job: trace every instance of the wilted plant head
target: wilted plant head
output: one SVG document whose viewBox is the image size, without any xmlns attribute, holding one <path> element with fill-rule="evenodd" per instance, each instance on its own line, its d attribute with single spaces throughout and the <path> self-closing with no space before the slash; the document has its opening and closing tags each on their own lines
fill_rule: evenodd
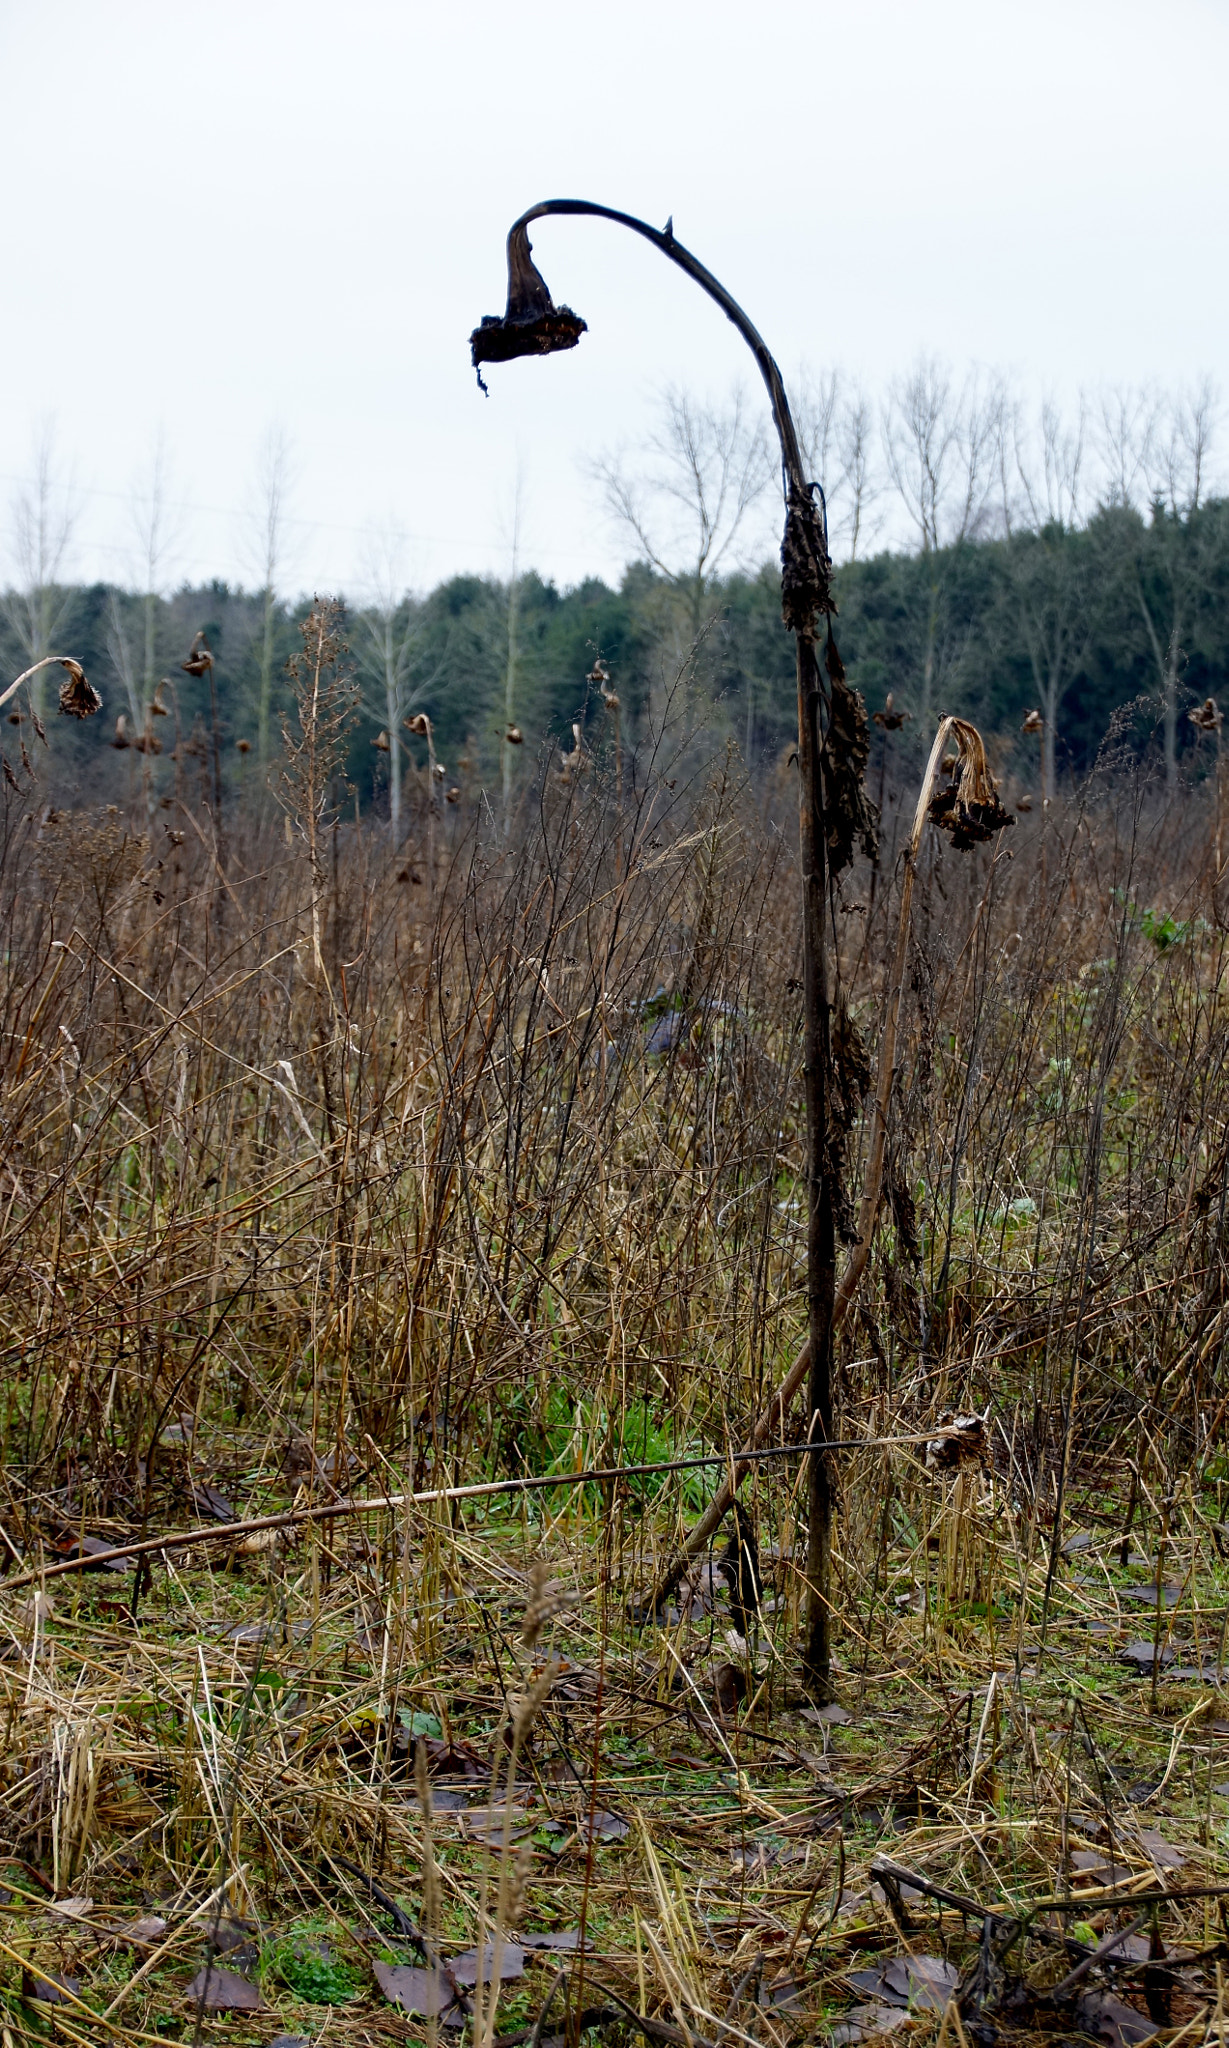
<svg viewBox="0 0 1229 2048">
<path fill-rule="evenodd" d="M 386 753 L 390 752 L 391 745 L 387 731 L 382 730 L 377 736 L 373 743 L 375 750 Z"/>
<path fill-rule="evenodd" d="M 88 680 L 80 663 L 70 657 L 59 657 L 59 665 L 65 669 L 67 678 L 60 688 L 59 703 L 61 713 L 80 719 L 85 719 L 97 713 L 102 707 L 102 698 Z"/>
<path fill-rule="evenodd" d="M 995 836 L 1001 830 L 1014 823 L 1014 816 L 1003 807 L 988 766 L 984 743 L 976 726 L 953 716 L 944 721 L 935 745 L 937 751 L 948 736 L 955 739 L 958 750 L 954 761 L 949 758 L 943 765 L 949 779 L 930 795 L 925 812 L 937 828 L 949 833 L 953 847 L 964 851 Z"/>
<path fill-rule="evenodd" d="M 924 1462 L 929 1471 L 952 1471 L 965 1464 L 987 1464 L 989 1447 L 987 1428 L 989 1409 L 985 1415 L 977 1413 L 957 1414 L 949 1411 L 940 1415 L 938 1423 L 939 1434 L 928 1441 L 925 1448 Z"/>
<path fill-rule="evenodd" d="M 210 672 L 214 665 L 214 658 L 203 630 L 199 630 L 194 637 L 188 656 L 180 665 L 182 671 L 194 677 L 199 678 Z"/>
<path fill-rule="evenodd" d="M 501 362 L 528 355 L 542 355 L 575 347 L 588 324 L 566 306 L 556 307 L 543 278 L 533 263 L 526 224 L 517 222 L 508 236 L 508 297 L 504 316 L 485 316 L 471 335 L 471 359 L 484 390 L 480 366 L 485 362 Z"/>
<path fill-rule="evenodd" d="M 125 715 L 121 713 L 116 719 L 115 733 L 110 745 L 117 750 L 127 750 L 131 744 L 128 734 L 128 723 Z"/>
<path fill-rule="evenodd" d="M 513 724 L 508 726 L 505 736 L 506 744 L 517 746 L 522 745 L 524 736 L 522 731 L 517 725 Z"/>
<path fill-rule="evenodd" d="M 406 728 L 412 735 L 420 737 L 429 737 L 431 733 L 431 722 L 426 714 L 420 712 L 405 721 Z"/>
<path fill-rule="evenodd" d="M 1045 722 L 1042 714 L 1039 709 L 1034 708 L 1028 712 L 1022 724 L 1021 731 L 1027 734 L 1040 734 L 1044 729 Z"/>
<path fill-rule="evenodd" d="M 912 715 L 907 711 L 899 711 L 894 708 L 893 694 L 889 692 L 882 710 L 872 714 L 873 722 L 886 731 L 898 731 Z"/>
<path fill-rule="evenodd" d="M 1202 704 L 1190 710 L 1187 715 L 1190 723 L 1199 731 L 1218 731 L 1222 724 L 1224 714 L 1220 711 L 1212 697 L 1208 697 Z"/>
</svg>

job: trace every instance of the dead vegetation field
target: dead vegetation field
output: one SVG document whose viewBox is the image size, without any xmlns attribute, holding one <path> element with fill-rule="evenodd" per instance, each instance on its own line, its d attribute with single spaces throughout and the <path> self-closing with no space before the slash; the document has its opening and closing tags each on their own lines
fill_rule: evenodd
<svg viewBox="0 0 1229 2048">
<path fill-rule="evenodd" d="M 1204 796 L 1166 814 L 1128 756 L 1108 756 L 1087 788 L 964 854 L 930 834 L 919 858 L 874 1252 L 839 1337 L 838 1700 L 818 1705 L 801 1688 L 806 1416 L 780 1414 L 723 1530 L 664 1602 L 653 1590 L 793 1361 L 805 1324 L 793 837 L 728 759 L 551 776 L 509 839 L 481 809 L 414 823 L 406 846 L 332 811 L 328 722 L 288 763 L 283 819 L 222 818 L 187 781 L 131 813 L 52 815 L 9 790 L 0 871 L 0 1338 L 4 1357 L 0 1621 L 0 2025 L 8 2042 L 468 2040 L 474 2046 L 641 2039 L 678 2048 L 787 2048 L 802 2041 L 1223 2040 L 1229 1935 L 1225 1327 L 1229 1112 L 1225 933 Z M 871 1063 L 882 1032 L 902 889 L 890 815 L 880 871 L 853 870 L 835 907 L 843 996 Z"/>
</svg>

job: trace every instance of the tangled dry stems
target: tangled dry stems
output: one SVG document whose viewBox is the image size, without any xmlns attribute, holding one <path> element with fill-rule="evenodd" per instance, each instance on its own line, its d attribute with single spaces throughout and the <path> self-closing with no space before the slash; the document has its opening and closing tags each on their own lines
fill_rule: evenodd
<svg viewBox="0 0 1229 2048">
<path fill-rule="evenodd" d="M 1226 1115 L 1223 910 L 1201 810 L 1165 817 L 1121 765 L 1068 807 L 962 856 L 929 835 L 918 850 L 875 1246 L 841 1345 L 841 1435 L 921 1434 L 946 1412 L 987 1413 L 985 1460 L 936 1471 L 916 1447 L 868 1448 L 843 1459 L 836 1595 L 844 1720 L 807 1718 L 794 1667 L 802 1593 L 797 1465 L 758 1471 L 742 1488 L 764 1578 L 757 1625 L 741 1638 L 710 1564 L 695 1567 L 661 1626 L 638 1627 L 634 1609 L 703 1501 L 695 1478 L 548 1493 L 478 1510 L 408 1509 L 1 1596 L 7 2021 L 16 2039 L 51 2025 L 82 2040 L 270 2029 L 268 2019 L 198 2013 L 182 1995 L 220 1912 L 286 2025 L 312 2014 L 272 1959 L 288 1939 L 349 1963 L 360 1990 L 329 2016 L 331 2038 L 404 2037 L 370 1972 L 424 1960 L 379 1899 L 391 1897 L 437 1958 L 477 1947 L 473 2037 L 533 2031 L 556 1961 L 491 1986 L 528 1931 L 579 1933 L 549 2026 L 601 2009 L 663 2041 L 784 2043 L 846 2021 L 853 1971 L 911 1943 L 973 1968 L 978 1928 L 923 1899 L 903 1934 L 870 1867 L 880 1853 L 990 1907 L 1080 1890 L 1094 1935 L 1114 1931 L 1117 1891 L 1214 1885 L 1223 1878 L 1224 1414 Z M 787 846 L 728 768 L 616 795 L 596 766 L 545 797 L 513 846 L 460 816 L 415 885 L 375 832 L 330 819 L 316 779 L 313 838 L 234 823 L 221 862 L 207 816 L 184 801 L 140 835 L 121 817 L 7 815 L 1 883 L 8 946 L 1 980 L 5 1547 L 22 1564 L 200 1519 L 376 1490 L 738 1446 L 793 1353 L 804 1318 L 794 894 Z M 837 921 L 849 1014 L 873 1046 L 895 989 L 896 871 L 890 836 L 872 920 L 856 873 Z M 1012 1957 L 1036 1993 L 1061 1979 L 1089 1934 L 1047 1921 Z M 1215 1962 L 1169 1993 L 1169 2018 L 1201 2037 L 1221 2014 Z M 1214 1946 L 1221 1910 L 1213 1891 L 1162 1913 L 1165 1948 Z M 79 1985 L 54 2007 L 28 1996 L 41 1969 Z M 1138 2007 L 1128 1961 L 1094 1966 Z M 960 2014 L 918 2013 L 913 2030 L 960 2030 Z M 130 1929 L 154 1904 L 167 1929 L 148 1941 Z"/>
</svg>

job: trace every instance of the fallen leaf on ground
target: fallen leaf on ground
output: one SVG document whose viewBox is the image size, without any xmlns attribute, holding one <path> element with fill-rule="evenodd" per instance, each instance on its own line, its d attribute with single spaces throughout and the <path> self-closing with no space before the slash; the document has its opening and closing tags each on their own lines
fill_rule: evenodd
<svg viewBox="0 0 1229 2048">
<path fill-rule="evenodd" d="M 803 1995 L 802 1986 L 788 1973 L 784 1973 L 763 1986 L 762 2004 L 766 2003 L 773 2010 L 792 2011 L 801 2006 Z"/>
<path fill-rule="evenodd" d="M 834 1701 L 820 1708 L 807 1707 L 800 1710 L 800 1718 L 815 1724 L 840 1725 L 851 1725 L 854 1718 L 850 1712 Z"/>
<path fill-rule="evenodd" d="M 1142 1671 L 1151 1672 L 1154 1662 L 1158 1661 L 1163 1667 L 1175 1661 L 1176 1651 L 1169 1645 L 1161 1645 L 1158 1653 L 1151 1642 L 1135 1641 L 1123 1647 L 1120 1656 L 1122 1661 L 1135 1665 Z"/>
<path fill-rule="evenodd" d="M 850 1972 L 846 1980 L 857 1990 L 897 2008 L 919 2007 L 939 2011 L 944 2009 L 959 1980 L 959 1971 L 938 1957 L 924 1956 L 896 1957 L 875 1968 Z"/>
<path fill-rule="evenodd" d="M 1154 1863 L 1164 1869 L 1179 1869 L 1183 1867 L 1187 1859 L 1184 1852 L 1155 1831 L 1141 1830 L 1140 1840 Z"/>
<path fill-rule="evenodd" d="M 59 1555 L 67 1560 L 79 1558 L 100 1558 L 117 1547 L 112 1539 L 103 1539 L 87 1535 L 80 1539 L 73 1539 L 56 1547 Z M 132 1570 L 132 1560 L 126 1556 L 106 1557 L 98 1568 L 114 1572 L 124 1573 Z"/>
<path fill-rule="evenodd" d="M 886 2034 L 910 2023 L 910 2016 L 906 2008 L 865 2003 L 852 2009 L 846 2016 L 844 2021 L 832 2027 L 830 2037 L 835 2048 L 850 2048 L 855 2044 Z"/>
<path fill-rule="evenodd" d="M 143 1945 L 149 1945 L 155 1943 L 165 1934 L 168 1922 L 162 1917 L 157 1915 L 145 1915 L 116 1929 L 116 1933 L 123 1939 Z"/>
<path fill-rule="evenodd" d="M 454 1990 L 442 1972 L 408 1965 L 393 1966 L 377 1961 L 373 1966 L 375 1978 L 386 1999 L 415 2016 L 428 2018 L 441 2016 L 454 2001 Z"/>
<path fill-rule="evenodd" d="M 431 1805 L 433 1813 L 462 1812 L 467 1810 L 468 1804 L 466 1795 L 457 1790 L 442 1785 L 431 1789 Z M 419 1803 L 415 1795 L 407 1802 L 414 1811 L 419 1811 Z"/>
<path fill-rule="evenodd" d="M 1089 1881 L 1105 1885 L 1120 1885 L 1130 1881 L 1132 1874 L 1129 1867 L 1106 1858 L 1101 1852 L 1089 1850 L 1077 1850 L 1072 1853 L 1070 1859 L 1073 1871 Z"/>
<path fill-rule="evenodd" d="M 510 1846 L 524 1836 L 527 1831 L 527 1822 L 524 1809 L 497 1807 L 490 1810 L 466 1810 L 463 1815 L 463 1826 L 469 1839 L 501 1847 Z"/>
<path fill-rule="evenodd" d="M 81 1987 L 80 1981 L 72 1977 L 53 1972 L 44 1972 L 27 1969 L 23 1971 L 22 1993 L 25 1998 L 46 2004 L 57 2004 L 68 2003 L 71 1997 L 80 1995 Z"/>
<path fill-rule="evenodd" d="M 580 1929 L 571 1929 L 546 1932 L 518 1931 L 517 1941 L 526 1950 L 567 1952 L 576 1950 L 580 1942 Z"/>
<path fill-rule="evenodd" d="M 94 1901 L 89 1897 L 83 1896 L 70 1896 L 63 1899 L 48 1901 L 48 1910 L 67 1918 L 78 1919 L 88 1916 L 94 1910 Z"/>
<path fill-rule="evenodd" d="M 620 1816 L 599 1809 L 590 1817 L 587 1813 L 581 1820 L 579 1830 L 583 1841 L 589 1839 L 591 1830 L 593 1840 L 600 1842 L 609 1842 L 624 1839 L 629 1832 L 629 1823 Z"/>
<path fill-rule="evenodd" d="M 1078 2010 L 1082 2029 L 1114 2048 L 1138 2048 L 1138 2044 L 1151 2040 L 1159 2031 L 1158 2027 L 1145 2015 L 1108 1992 L 1093 1992 L 1084 1995 L 1079 2001 Z"/>
<path fill-rule="evenodd" d="M 448 1966 L 457 1985 L 466 1989 L 473 1988 L 477 1982 L 479 1954 L 476 1948 L 449 1959 Z M 512 1980 L 524 1975 L 524 1952 L 519 1942 L 504 1942 L 501 1950 L 499 1971 L 500 1981 Z M 494 1960 L 494 1944 L 487 1943 L 484 1949 L 484 1974 L 489 1982 Z"/>
<path fill-rule="evenodd" d="M 236 1518 L 234 1508 L 218 1490 L 206 1483 L 193 1483 L 190 1488 L 192 1503 L 198 1513 L 220 1522 L 233 1522 Z"/>
<path fill-rule="evenodd" d="M 234 1972 L 209 1965 L 197 1973 L 184 1990 L 184 1997 L 210 2011 L 263 2011 L 265 2007 L 257 1986 Z"/>
</svg>

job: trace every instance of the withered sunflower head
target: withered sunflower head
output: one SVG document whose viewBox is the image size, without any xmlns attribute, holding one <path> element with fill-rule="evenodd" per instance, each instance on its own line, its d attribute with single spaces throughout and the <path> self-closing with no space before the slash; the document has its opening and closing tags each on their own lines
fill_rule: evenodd
<svg viewBox="0 0 1229 2048">
<path fill-rule="evenodd" d="M 520 222 L 510 232 L 507 245 L 509 282 L 506 311 L 502 317 L 486 315 L 470 337 L 472 362 L 481 379 L 481 364 L 488 362 L 502 362 L 523 356 L 547 354 L 575 347 L 588 324 L 567 306 L 556 307 L 542 276 L 533 263 L 527 228 Z"/>
<path fill-rule="evenodd" d="M 951 736 L 955 738 L 958 750 L 955 762 L 944 762 L 949 779 L 934 792 L 927 807 L 932 824 L 949 834 L 954 848 L 967 850 L 977 843 L 992 839 L 999 831 L 1014 824 L 1014 815 L 1003 807 L 988 764 L 984 743 L 976 727 L 963 719 L 953 718 L 948 721 Z"/>
<path fill-rule="evenodd" d="M 59 664 L 66 672 L 67 679 L 60 689 L 59 704 L 61 713 L 80 719 L 85 719 L 97 713 L 102 707 L 102 698 L 88 680 L 80 663 L 70 657 L 61 657 Z"/>
</svg>

